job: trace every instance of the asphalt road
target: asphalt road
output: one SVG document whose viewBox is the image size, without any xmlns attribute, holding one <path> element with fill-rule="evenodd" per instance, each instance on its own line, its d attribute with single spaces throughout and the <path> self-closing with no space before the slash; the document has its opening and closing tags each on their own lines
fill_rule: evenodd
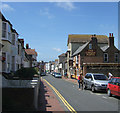
<svg viewBox="0 0 120 113">
<path fill-rule="evenodd" d="M 119 105 L 120 104 L 118 104 L 120 100 L 119 98 L 114 96 L 115 97 L 108 97 L 106 93 L 105 92 L 101 92 L 93 93 L 89 90 L 78 90 L 78 85 L 74 83 L 66 81 L 66 80 L 59 78 L 54 78 L 52 75 L 48 74 L 48 75 L 41 77 L 46 80 L 58 90 L 71 106 L 77 111 L 118 111 Z"/>
</svg>

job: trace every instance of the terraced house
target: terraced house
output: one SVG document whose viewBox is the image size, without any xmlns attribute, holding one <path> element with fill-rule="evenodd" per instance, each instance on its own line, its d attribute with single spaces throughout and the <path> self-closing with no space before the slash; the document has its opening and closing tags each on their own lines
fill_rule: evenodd
<svg viewBox="0 0 120 113">
<path fill-rule="evenodd" d="M 18 39 L 19 35 L 13 27 L 9 20 L 6 19 L 0 11 L 0 13 L 2 17 L 2 40 L 1 44 L 2 48 L 2 59 L 1 57 L 2 65 L 2 72 L 9 73 L 14 72 L 23 67 L 33 67 L 37 65 L 37 52 L 33 49 L 29 50 L 33 53 L 31 54 L 30 55 L 28 51 L 25 51 L 24 44 L 24 39 Z"/>
</svg>

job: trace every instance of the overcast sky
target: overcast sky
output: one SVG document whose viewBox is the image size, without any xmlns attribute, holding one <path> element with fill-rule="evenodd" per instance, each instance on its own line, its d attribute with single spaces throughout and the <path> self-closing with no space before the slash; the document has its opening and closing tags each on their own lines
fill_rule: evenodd
<svg viewBox="0 0 120 113">
<path fill-rule="evenodd" d="M 98 3 L 90 2 L 92 3 L 87 2 L 83 3 L 84 2 L 62 2 L 64 3 L 58 2 L 5 2 L 3 3 L 2 4 L 2 12 L 5 17 L 12 23 L 14 28 L 16 29 L 19 34 L 19 38 L 24 38 L 25 42 L 26 43 L 24 44 L 29 43 L 30 47 L 34 49 L 38 52 L 38 61 L 41 60 L 47 61 L 54 60 L 62 53 L 67 51 L 67 44 L 68 34 L 90 34 L 105 35 L 109 36 L 109 33 L 114 33 L 115 39 L 115 45 L 118 46 L 118 3 L 116 2 L 105 2 L 107 3 L 97 2 Z"/>
</svg>

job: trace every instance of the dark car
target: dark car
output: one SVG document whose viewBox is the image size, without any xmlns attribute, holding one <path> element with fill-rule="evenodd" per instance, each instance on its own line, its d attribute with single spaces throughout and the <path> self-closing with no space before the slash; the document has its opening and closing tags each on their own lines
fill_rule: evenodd
<svg viewBox="0 0 120 113">
<path fill-rule="evenodd" d="M 43 72 L 42 71 L 41 76 L 45 76 L 46 74 L 47 73 Z"/>
<path fill-rule="evenodd" d="M 117 95 L 115 96 L 120 96 L 120 77 L 112 77 L 110 81 L 108 82 L 107 91 L 108 96 Z"/>
</svg>

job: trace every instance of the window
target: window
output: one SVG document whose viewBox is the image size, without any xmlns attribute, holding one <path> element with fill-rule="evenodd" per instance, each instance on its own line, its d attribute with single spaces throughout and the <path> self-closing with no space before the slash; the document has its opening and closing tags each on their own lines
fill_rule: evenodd
<svg viewBox="0 0 120 113">
<path fill-rule="evenodd" d="M 19 44 L 18 46 L 18 54 L 20 54 L 19 50 L 20 52 L 20 49 Z"/>
<path fill-rule="evenodd" d="M 8 26 L 8 40 L 11 41 L 11 29 L 9 23 Z"/>
<path fill-rule="evenodd" d="M 108 78 L 104 75 L 94 75 L 94 79 L 97 80 L 108 80 Z"/>
<path fill-rule="evenodd" d="M 12 44 L 15 45 L 15 34 L 12 34 Z"/>
<path fill-rule="evenodd" d="M 89 44 L 89 49 L 92 49 L 92 44 Z"/>
<path fill-rule="evenodd" d="M 5 38 L 6 38 L 6 23 L 3 22 L 2 25 L 2 37 Z"/>
<path fill-rule="evenodd" d="M 104 62 L 108 62 L 108 54 L 106 53 L 104 53 Z"/>
<path fill-rule="evenodd" d="M 118 62 L 118 53 L 115 53 L 115 62 Z"/>
</svg>

